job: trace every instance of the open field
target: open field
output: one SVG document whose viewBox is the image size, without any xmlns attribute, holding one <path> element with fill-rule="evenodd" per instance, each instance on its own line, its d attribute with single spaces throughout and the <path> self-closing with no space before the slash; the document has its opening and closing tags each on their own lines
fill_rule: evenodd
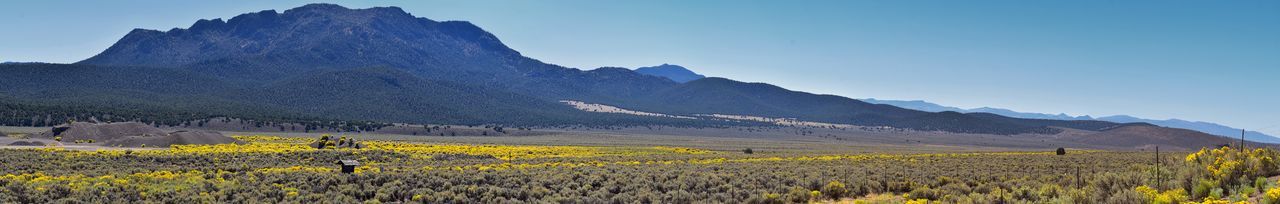
<svg viewBox="0 0 1280 204">
<path fill-rule="evenodd" d="M 57 147 L 0 149 L 0 202 L 37 203 L 80 201 L 95 202 L 236 202 L 255 201 L 297 203 L 336 202 L 507 203 L 511 202 L 654 203 L 731 202 L 771 203 L 800 202 L 865 202 L 896 203 L 926 201 L 953 203 L 1137 203 L 1165 200 L 1264 201 L 1276 182 L 1265 178 L 1276 175 L 1275 151 L 1259 150 L 1240 155 L 1231 150 L 1204 151 L 1187 158 L 1187 152 L 1162 153 L 1160 179 L 1156 180 L 1155 155 L 1149 151 L 1124 152 L 1071 150 L 1065 155 L 1054 155 L 1050 149 L 984 148 L 951 145 L 866 143 L 817 137 L 796 139 L 711 137 L 629 133 L 625 129 L 606 132 L 583 131 L 531 136 L 422 136 L 379 134 L 345 134 L 363 144 L 365 148 L 311 148 L 319 133 L 265 133 L 223 132 L 249 144 L 179 145 L 169 148 L 105 148 Z M 355 159 L 362 163 L 353 174 L 338 173 L 336 160 Z"/>
<path fill-rule="evenodd" d="M 756 1 L 565 2 L 437 1 L 373 1 L 327 0 L 300 5 L 285 1 L 75 2 L 29 1 L 0 8 L 8 32 L 0 33 L 0 186 L 0 203 L 433 203 L 684 204 L 688 203 L 1019 204 L 1280 204 L 1280 111 L 1268 102 L 1280 100 L 1270 87 L 1279 87 L 1280 57 L 1280 0 L 1223 3 L 1072 2 L 838 1 L 814 2 Z"/>
<path fill-rule="evenodd" d="M 506 134 L 498 134 L 487 128 L 457 126 L 433 133 L 443 133 L 447 136 L 432 134 L 412 135 L 410 130 L 416 130 L 423 126 L 396 126 L 373 132 L 355 133 L 276 131 L 270 128 L 257 131 L 239 131 L 240 127 L 232 127 L 225 124 L 211 130 L 218 130 L 226 135 L 272 135 L 286 137 L 318 137 L 325 134 L 349 136 L 360 139 L 389 140 L 419 142 L 447 142 L 481 144 L 542 145 L 627 146 L 682 146 L 722 151 L 735 151 L 750 147 L 760 151 L 819 153 L 923 153 L 946 152 L 1001 151 L 1049 151 L 1058 147 L 1079 148 L 1095 148 L 1091 145 L 1066 142 L 1052 141 L 1055 137 L 1042 135 L 1022 135 L 1010 136 L 899 130 L 878 130 L 778 127 L 685 128 L 664 127 L 594 128 L 574 128 L 511 130 Z M 36 134 L 50 128 L 0 126 L 0 131 L 27 134 Z M 209 128 L 174 128 L 170 130 L 209 130 Z M 484 130 L 489 130 L 489 135 L 481 135 Z"/>
</svg>

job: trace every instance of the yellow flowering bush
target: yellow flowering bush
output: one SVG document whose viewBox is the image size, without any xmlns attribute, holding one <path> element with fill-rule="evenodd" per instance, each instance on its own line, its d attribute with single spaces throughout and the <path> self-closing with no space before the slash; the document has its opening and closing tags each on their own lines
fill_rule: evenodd
<svg viewBox="0 0 1280 204">
<path fill-rule="evenodd" d="M 1280 187 L 1272 187 L 1274 188 L 1267 189 L 1264 193 L 1264 194 L 1262 198 L 1262 202 L 1268 204 L 1275 204 L 1280 203 Z"/>
<path fill-rule="evenodd" d="M 1147 200 L 1150 200 L 1152 204 L 1177 204 L 1189 201 L 1184 189 L 1177 189 L 1169 190 L 1162 192 L 1158 190 L 1145 185 L 1143 185 L 1136 188 L 1135 191 L 1141 193 L 1145 196 Z"/>
<path fill-rule="evenodd" d="M 371 147 L 368 149 L 374 149 L 425 156 L 444 154 L 490 155 L 502 160 L 525 159 L 553 157 L 583 157 L 598 156 L 603 153 L 597 148 L 577 146 L 532 146 L 510 145 L 477 145 L 455 144 L 433 144 L 401 142 L 379 141 L 370 141 L 365 143 Z"/>
<path fill-rule="evenodd" d="M 1232 190 L 1239 190 L 1243 192 L 1223 192 L 1231 194 L 1243 194 L 1239 197 L 1249 197 L 1257 192 L 1253 189 L 1261 189 L 1265 187 L 1258 184 L 1243 183 L 1240 181 L 1251 181 L 1257 178 L 1263 178 L 1275 176 L 1279 173 L 1280 166 L 1276 163 L 1275 159 L 1280 153 L 1270 148 L 1261 148 L 1249 150 L 1234 149 L 1230 147 L 1222 147 L 1214 149 L 1203 148 L 1186 156 L 1184 160 L 1191 168 L 1192 175 L 1187 175 L 1198 180 L 1197 185 L 1194 189 L 1192 197 L 1198 198 L 1215 199 L 1207 192 L 1213 189 Z M 1242 185 L 1248 186 L 1251 188 L 1234 188 Z"/>
<path fill-rule="evenodd" d="M 918 199 L 914 200 L 908 200 L 904 203 L 907 204 L 927 204 L 931 203 L 927 200 L 925 199 Z"/>
</svg>

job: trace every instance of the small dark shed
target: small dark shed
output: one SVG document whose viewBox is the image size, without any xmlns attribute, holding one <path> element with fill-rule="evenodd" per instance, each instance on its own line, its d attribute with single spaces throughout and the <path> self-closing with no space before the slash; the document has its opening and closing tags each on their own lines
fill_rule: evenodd
<svg viewBox="0 0 1280 204">
<path fill-rule="evenodd" d="M 358 161 L 354 160 L 340 160 L 336 163 L 340 165 L 341 165 L 341 172 L 344 173 L 353 173 L 355 168 L 361 164 Z"/>
</svg>

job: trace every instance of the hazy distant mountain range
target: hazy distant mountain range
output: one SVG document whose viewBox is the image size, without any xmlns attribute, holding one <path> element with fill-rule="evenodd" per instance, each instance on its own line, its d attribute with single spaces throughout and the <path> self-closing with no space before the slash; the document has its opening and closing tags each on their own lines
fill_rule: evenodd
<svg viewBox="0 0 1280 204">
<path fill-rule="evenodd" d="M 932 112 L 951 111 L 966 113 L 980 112 L 997 114 L 1010 117 L 1036 119 L 1067 120 L 1097 120 L 1121 123 L 1148 123 L 1160 126 L 1194 130 L 1211 134 L 1228 137 L 1240 137 L 1241 129 L 1209 122 L 1193 121 L 1178 119 L 1157 120 L 1140 118 L 1124 115 L 1118 115 L 1095 118 L 1087 115 L 1079 116 L 1071 116 L 1063 113 L 1055 114 L 1035 113 L 1019 112 L 1006 109 L 985 107 L 970 109 L 965 109 L 937 104 L 920 100 L 884 100 L 870 98 L 861 100 L 871 103 L 892 105 L 905 108 Z M 1255 131 L 1247 131 L 1245 135 L 1245 139 L 1259 142 L 1280 143 L 1280 138 Z"/>
<path fill-rule="evenodd" d="M 992 113 L 1006 116 L 1019 118 L 1038 119 L 1065 120 L 1094 120 L 1089 116 L 1071 116 L 1063 113 L 1055 114 L 1033 113 L 1018 112 L 1006 109 L 985 107 L 970 109 L 965 109 L 937 104 L 920 100 L 882 100 L 870 98 L 860 100 L 871 103 L 892 105 L 905 108 L 933 112 L 952 111 L 965 113 L 978 112 Z"/>
<path fill-rule="evenodd" d="M 886 126 L 926 131 L 1009 135 L 1022 134 L 1057 134 L 1068 128 L 1102 133 L 1123 126 L 1141 125 L 1089 120 L 1027 119 L 988 113 L 932 112 L 866 102 L 840 96 L 793 91 L 769 84 L 741 82 L 724 78 L 704 77 L 677 65 L 664 65 L 633 70 L 622 68 L 599 68 L 585 71 L 546 63 L 522 55 L 476 25 L 463 21 L 438 21 L 413 16 L 396 7 L 352 9 L 330 4 L 312 4 L 279 12 L 269 10 L 239 15 L 230 19 L 199 20 L 187 29 L 176 28 L 166 31 L 135 29 L 100 54 L 74 64 L 21 63 L 0 65 L 0 104 L 25 109 L 1 115 L 3 120 L 23 122 L 51 114 L 63 114 L 58 107 L 107 111 L 114 107 L 131 111 L 224 115 L 255 115 L 265 117 L 306 117 L 412 123 L 465 124 L 560 125 L 566 124 L 715 126 L 756 124 L 742 121 L 639 116 L 581 111 L 558 101 L 569 100 L 608 105 L 635 111 L 676 115 L 717 114 L 741 115 L 865 126 Z M 1181 133 L 1205 142 L 1219 144 L 1223 138 Z"/>
</svg>

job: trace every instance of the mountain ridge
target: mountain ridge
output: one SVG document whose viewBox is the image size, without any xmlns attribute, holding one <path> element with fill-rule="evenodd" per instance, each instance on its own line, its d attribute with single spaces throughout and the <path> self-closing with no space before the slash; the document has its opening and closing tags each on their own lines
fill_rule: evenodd
<svg viewBox="0 0 1280 204">
<path fill-rule="evenodd" d="M 1062 113 L 1055 114 L 1037 113 L 1020 112 L 1002 108 L 984 107 L 968 109 L 942 105 L 921 100 L 887 100 L 871 98 L 859 99 L 870 103 L 885 104 L 911 109 L 931 112 L 952 111 L 966 113 L 977 112 L 994 113 L 1006 116 L 1019 118 L 1038 119 L 1067 120 L 1093 120 L 1094 118 L 1088 115 L 1080 116 L 1073 116 Z"/>
<path fill-rule="evenodd" d="M 1068 120 L 1097 120 L 1121 123 L 1146 123 L 1159 126 L 1193 130 L 1223 137 L 1239 137 L 1242 130 L 1224 125 L 1209 122 L 1172 119 L 1161 120 L 1140 118 L 1126 115 L 1114 115 L 1095 118 L 1087 115 L 1079 116 L 1072 116 L 1064 113 L 1054 114 L 1018 112 L 1006 109 L 986 107 L 967 109 L 941 105 L 921 100 L 888 100 L 869 98 L 861 100 L 871 103 L 894 105 L 905 108 L 931 112 L 952 111 L 966 113 L 983 112 L 1018 118 Z M 1245 138 L 1252 141 L 1272 143 L 1280 143 L 1280 138 L 1256 131 L 1246 131 Z"/>
<path fill-rule="evenodd" d="M 181 110 L 201 112 L 203 103 L 232 113 L 252 107 L 269 110 L 259 112 L 297 113 L 387 122 L 542 125 L 586 124 L 607 125 L 665 125 L 718 126 L 739 124 L 731 121 L 648 117 L 580 111 L 559 103 L 562 99 L 610 105 L 631 110 L 669 114 L 733 114 L 863 126 L 885 126 L 928 131 L 1007 135 L 1030 134 L 1057 134 L 1064 127 L 1095 131 L 1120 124 L 1098 121 L 1038 120 L 1014 118 L 991 114 L 919 111 L 888 105 L 873 104 L 841 96 L 794 91 L 770 84 L 709 77 L 683 83 L 622 68 L 577 69 L 550 64 L 521 55 L 484 30 L 466 21 L 438 21 L 415 17 L 396 7 L 352 9 L 330 4 L 311 4 L 279 13 L 271 10 L 242 14 L 227 20 L 199 20 L 189 28 L 164 31 L 137 29 L 94 57 L 69 65 L 48 65 L 71 68 L 53 73 L 41 66 L 4 65 L 0 69 L 20 70 L 25 78 L 0 75 L 0 95 L 38 102 L 144 105 L 188 104 Z M 93 78 L 89 84 L 68 80 L 49 80 L 76 74 L 75 70 L 121 77 Z M 165 100 L 137 101 L 147 97 L 159 97 Z M 53 91 L 31 92 L 32 86 Z M 120 89 L 99 89 L 93 83 Z M 97 95 L 75 95 L 98 90 Z"/>
</svg>

